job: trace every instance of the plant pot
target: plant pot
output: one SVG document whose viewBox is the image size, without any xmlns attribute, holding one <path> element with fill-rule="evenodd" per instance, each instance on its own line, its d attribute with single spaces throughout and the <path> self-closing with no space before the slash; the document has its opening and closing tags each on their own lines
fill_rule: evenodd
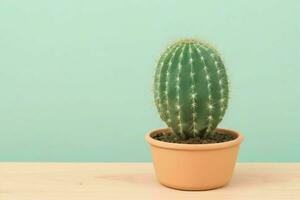
<svg viewBox="0 0 300 200">
<path fill-rule="evenodd" d="M 154 167 L 158 181 L 165 186 L 182 190 L 207 190 L 222 187 L 228 183 L 232 175 L 238 154 L 239 146 L 243 139 L 242 135 L 232 130 L 218 128 L 217 131 L 222 133 L 229 134 L 236 136 L 236 139 L 226 142 L 210 144 L 182 144 L 159 141 L 152 138 L 157 134 L 163 132 L 170 132 L 169 127 L 152 131 L 145 135 L 145 139 L 150 145 Z"/>
</svg>

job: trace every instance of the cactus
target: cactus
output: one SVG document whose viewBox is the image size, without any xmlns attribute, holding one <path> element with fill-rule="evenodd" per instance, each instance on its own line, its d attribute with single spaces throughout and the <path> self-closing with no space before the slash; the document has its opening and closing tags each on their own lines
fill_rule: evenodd
<svg viewBox="0 0 300 200">
<path fill-rule="evenodd" d="M 222 120 L 228 105 L 228 82 L 225 67 L 217 51 L 207 43 L 197 40 L 180 40 L 169 46 L 162 54 L 158 62 L 155 73 L 154 84 L 154 95 L 155 103 L 161 118 L 172 130 L 175 135 L 183 138 L 198 137 L 205 137 L 213 133 L 219 122 Z"/>
</svg>

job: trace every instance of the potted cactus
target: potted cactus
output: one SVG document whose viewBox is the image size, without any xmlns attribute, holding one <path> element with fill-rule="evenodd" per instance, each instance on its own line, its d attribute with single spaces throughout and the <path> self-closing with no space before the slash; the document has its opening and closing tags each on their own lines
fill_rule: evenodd
<svg viewBox="0 0 300 200">
<path fill-rule="evenodd" d="M 243 139 L 242 135 L 235 131 L 227 129 L 216 128 L 224 116 L 228 103 L 229 92 L 227 74 L 222 60 L 218 52 L 210 45 L 204 42 L 192 39 L 178 41 L 169 46 L 161 55 L 157 65 L 154 81 L 154 98 L 157 109 L 162 120 L 166 123 L 169 128 L 163 128 L 152 131 L 145 136 L 146 140 L 150 145 L 154 167 L 158 181 L 164 185 L 173 188 L 185 190 L 208 190 L 224 186 L 229 182 L 234 168 L 240 143 Z"/>
</svg>

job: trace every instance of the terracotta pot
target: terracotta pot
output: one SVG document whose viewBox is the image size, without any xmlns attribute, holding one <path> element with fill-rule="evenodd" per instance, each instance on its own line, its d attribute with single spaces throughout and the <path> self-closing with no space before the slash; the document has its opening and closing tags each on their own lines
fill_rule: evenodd
<svg viewBox="0 0 300 200">
<path fill-rule="evenodd" d="M 158 181 L 165 186 L 177 189 L 186 190 L 208 190 L 224 186 L 229 182 L 236 162 L 239 146 L 243 139 L 242 135 L 232 130 L 224 129 L 216 129 L 220 132 L 236 136 L 236 139 L 227 142 L 210 144 L 183 144 L 163 142 L 153 139 L 152 137 L 161 132 L 170 132 L 169 127 L 152 131 L 144 136 L 145 138 L 150 145 L 154 167 Z"/>
</svg>

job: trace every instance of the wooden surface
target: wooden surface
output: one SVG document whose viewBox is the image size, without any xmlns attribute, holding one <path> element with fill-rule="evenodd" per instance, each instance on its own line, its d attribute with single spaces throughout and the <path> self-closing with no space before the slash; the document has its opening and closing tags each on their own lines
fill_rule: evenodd
<svg viewBox="0 0 300 200">
<path fill-rule="evenodd" d="M 230 184 L 225 187 L 215 190 L 196 192 L 181 191 L 167 188 L 159 184 L 155 179 L 152 165 L 148 163 L 43 163 L 0 163 L 0 200 L 91 200 L 132 199 L 141 199 L 139 200 L 151 199 L 155 200 L 162 199 L 166 200 L 177 199 L 196 199 L 201 200 L 220 199 L 241 200 L 246 199 L 253 200 L 266 199 L 275 200 L 279 199 L 296 200 L 300 200 L 300 164 L 277 164 L 273 163 L 265 164 L 238 164 Z"/>
</svg>

